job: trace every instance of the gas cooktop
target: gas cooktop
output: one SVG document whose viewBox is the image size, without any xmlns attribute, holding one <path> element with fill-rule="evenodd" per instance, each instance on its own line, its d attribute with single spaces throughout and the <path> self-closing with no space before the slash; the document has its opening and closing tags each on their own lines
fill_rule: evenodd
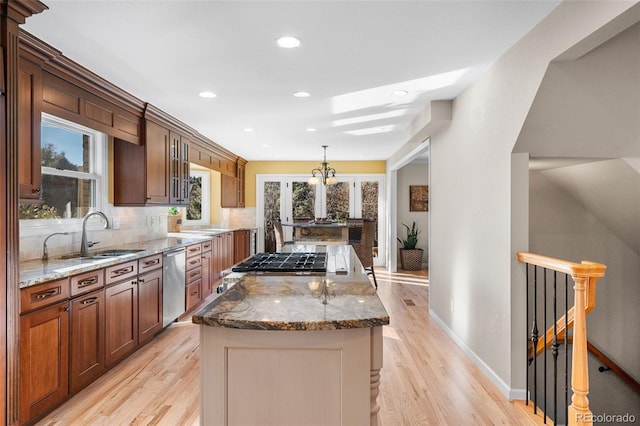
<svg viewBox="0 0 640 426">
<path fill-rule="evenodd" d="M 326 273 L 326 253 L 259 253 L 233 267 L 231 271 L 238 272 L 293 272 L 298 273 L 302 272 L 309 273 Z"/>
</svg>

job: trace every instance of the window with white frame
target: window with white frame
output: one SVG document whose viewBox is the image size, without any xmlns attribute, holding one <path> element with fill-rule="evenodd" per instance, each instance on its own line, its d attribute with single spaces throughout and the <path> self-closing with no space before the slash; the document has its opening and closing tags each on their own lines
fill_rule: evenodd
<svg viewBox="0 0 640 426">
<path fill-rule="evenodd" d="M 20 219 L 68 219 L 81 218 L 90 211 L 100 209 L 106 194 L 104 186 L 106 178 L 106 135 L 95 130 L 43 113 L 41 128 L 41 190 L 42 204 L 20 204 Z"/>
<path fill-rule="evenodd" d="M 206 225 L 210 224 L 210 173 L 206 171 L 202 171 L 190 170 L 190 192 L 189 205 L 186 210 L 186 216 L 185 223 L 188 225 Z"/>
</svg>

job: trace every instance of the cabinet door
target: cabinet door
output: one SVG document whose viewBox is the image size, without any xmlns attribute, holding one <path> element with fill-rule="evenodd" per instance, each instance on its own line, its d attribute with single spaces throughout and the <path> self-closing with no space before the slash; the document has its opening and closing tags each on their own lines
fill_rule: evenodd
<svg viewBox="0 0 640 426">
<path fill-rule="evenodd" d="M 221 207 L 226 208 L 233 208 L 237 207 L 237 199 L 238 193 L 237 178 L 223 174 L 221 174 Z"/>
<path fill-rule="evenodd" d="M 98 378 L 105 371 L 105 290 L 101 289 L 71 300 L 71 360 L 70 364 L 71 372 L 71 394 L 76 393 Z"/>
<path fill-rule="evenodd" d="M 188 205 L 189 201 L 189 160 L 188 139 L 176 133 L 170 131 L 170 153 L 169 157 L 170 179 L 170 205 Z"/>
<path fill-rule="evenodd" d="M 245 207 L 245 163 L 238 161 L 237 166 L 237 207 Z"/>
<path fill-rule="evenodd" d="M 221 280 L 220 274 L 222 269 L 222 242 L 223 240 L 221 235 L 216 235 L 212 240 L 212 269 L 211 273 L 212 279 L 211 287 L 217 287 Z"/>
<path fill-rule="evenodd" d="M 39 66 L 21 58 L 19 64 L 18 87 L 18 168 L 19 192 L 19 201 L 25 203 L 32 203 L 39 202 L 41 198 L 41 149 L 40 132 L 42 105 L 42 72 Z"/>
<path fill-rule="evenodd" d="M 202 298 L 203 300 L 211 294 L 213 293 L 212 266 L 213 259 L 211 251 L 202 252 L 202 260 L 201 264 L 202 278 Z"/>
<path fill-rule="evenodd" d="M 170 185 L 169 178 L 170 140 L 169 130 L 151 121 L 146 120 L 146 135 L 145 139 L 146 145 L 146 198 L 147 204 L 169 204 Z"/>
<path fill-rule="evenodd" d="M 69 303 L 66 301 L 61 303 L 26 314 L 20 317 L 20 336 L 19 411 L 20 423 L 24 423 L 46 411 L 56 405 L 69 394 Z"/>
<path fill-rule="evenodd" d="M 136 279 L 132 279 L 114 285 L 106 289 L 106 362 L 108 368 L 125 357 L 136 349 L 138 336 L 138 288 Z"/>
<path fill-rule="evenodd" d="M 202 279 L 198 279 L 193 281 L 186 286 L 186 311 L 189 311 L 199 304 L 202 300 Z"/>
<path fill-rule="evenodd" d="M 162 270 L 159 269 L 152 272 L 139 276 L 138 281 L 138 343 L 141 345 L 153 339 L 154 335 L 162 330 Z"/>
<path fill-rule="evenodd" d="M 234 241 L 233 232 L 228 232 L 230 233 L 225 234 L 226 244 L 226 259 L 225 263 L 224 268 L 225 269 L 231 268 L 234 264 Z"/>
<path fill-rule="evenodd" d="M 234 265 L 249 257 L 250 237 L 250 230 L 239 230 L 234 232 Z"/>
</svg>

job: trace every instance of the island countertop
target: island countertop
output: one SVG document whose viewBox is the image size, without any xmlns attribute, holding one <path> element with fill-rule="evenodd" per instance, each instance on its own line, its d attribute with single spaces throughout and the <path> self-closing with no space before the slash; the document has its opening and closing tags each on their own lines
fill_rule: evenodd
<svg viewBox="0 0 640 426">
<path fill-rule="evenodd" d="M 327 273 L 324 275 L 307 275 L 285 274 L 280 275 L 248 273 L 241 275 L 236 284 L 192 317 L 192 321 L 197 324 L 227 328 L 261 330 L 333 330 L 338 329 L 376 327 L 389 324 L 389 316 L 351 247 L 340 245 L 315 246 L 305 245 L 295 245 L 288 248 L 292 251 L 311 252 L 328 252 Z"/>
</svg>

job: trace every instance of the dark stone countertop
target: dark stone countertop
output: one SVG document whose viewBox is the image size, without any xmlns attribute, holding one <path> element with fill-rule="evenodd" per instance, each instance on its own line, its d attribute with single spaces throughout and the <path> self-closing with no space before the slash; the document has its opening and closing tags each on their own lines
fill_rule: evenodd
<svg viewBox="0 0 640 426">
<path fill-rule="evenodd" d="M 106 267 L 128 261 L 141 258 L 163 252 L 174 248 L 186 246 L 211 239 L 211 235 L 185 234 L 171 234 L 167 238 L 131 243 L 122 244 L 112 248 L 140 249 L 141 251 L 121 256 L 102 259 L 61 259 L 53 257 L 47 261 L 37 260 L 26 261 L 20 263 L 20 278 L 19 287 L 24 288 L 46 282 Z M 103 247 L 99 251 L 111 249 L 109 247 Z"/>
<path fill-rule="evenodd" d="M 319 246 L 302 245 L 292 246 L 291 251 L 326 251 L 328 255 L 327 275 L 265 274 L 248 273 L 241 275 L 236 284 L 194 315 L 191 320 L 197 324 L 230 328 L 262 330 L 326 330 L 373 327 L 389 324 L 389 316 L 367 276 L 362 270 L 359 260 L 350 246 L 336 245 Z"/>
</svg>

